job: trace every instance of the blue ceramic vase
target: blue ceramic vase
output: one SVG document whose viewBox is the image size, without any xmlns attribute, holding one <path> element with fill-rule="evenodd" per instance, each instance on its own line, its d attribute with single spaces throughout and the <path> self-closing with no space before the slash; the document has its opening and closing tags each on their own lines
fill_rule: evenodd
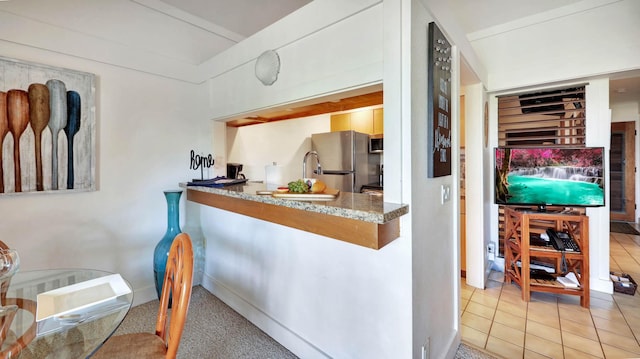
<svg viewBox="0 0 640 359">
<path fill-rule="evenodd" d="M 167 211 L 168 215 L 167 228 L 166 232 L 163 237 L 158 243 L 155 248 L 154 253 L 153 265 L 155 285 L 158 297 L 160 299 L 165 274 L 165 270 L 168 257 L 169 251 L 174 239 L 181 231 L 179 224 L 179 203 L 182 192 L 182 190 L 166 190 L 164 193 L 167 204 Z"/>
</svg>

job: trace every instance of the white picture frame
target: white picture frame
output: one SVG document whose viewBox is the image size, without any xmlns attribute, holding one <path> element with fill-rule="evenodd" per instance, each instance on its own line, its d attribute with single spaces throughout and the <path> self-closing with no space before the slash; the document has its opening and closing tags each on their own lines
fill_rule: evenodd
<svg viewBox="0 0 640 359">
<path fill-rule="evenodd" d="M 0 57 L 0 166 L 0 195 L 68 191 L 95 191 L 96 148 L 95 133 L 95 74 Z"/>
</svg>

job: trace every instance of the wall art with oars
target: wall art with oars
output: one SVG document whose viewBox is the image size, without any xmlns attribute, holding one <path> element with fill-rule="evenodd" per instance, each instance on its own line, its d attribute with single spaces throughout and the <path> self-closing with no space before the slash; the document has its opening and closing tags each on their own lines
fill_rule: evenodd
<svg viewBox="0 0 640 359">
<path fill-rule="evenodd" d="M 0 194 L 11 194 L 59 191 L 90 191 L 95 189 L 95 75 L 87 73 L 10 59 L 0 58 L 0 183 Z"/>
</svg>

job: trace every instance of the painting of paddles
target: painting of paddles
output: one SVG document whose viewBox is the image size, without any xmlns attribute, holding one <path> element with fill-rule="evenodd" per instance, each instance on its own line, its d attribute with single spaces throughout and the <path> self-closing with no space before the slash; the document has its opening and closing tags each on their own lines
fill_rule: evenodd
<svg viewBox="0 0 640 359">
<path fill-rule="evenodd" d="M 39 193 L 57 191 L 90 191 L 95 189 L 95 75 L 82 72 L 4 58 L 0 58 L 0 194 Z"/>
</svg>

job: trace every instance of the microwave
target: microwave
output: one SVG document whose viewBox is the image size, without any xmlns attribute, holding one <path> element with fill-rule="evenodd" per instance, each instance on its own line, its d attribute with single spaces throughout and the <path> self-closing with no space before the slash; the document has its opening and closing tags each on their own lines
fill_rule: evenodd
<svg viewBox="0 0 640 359">
<path fill-rule="evenodd" d="M 369 153 L 382 153 L 383 151 L 383 135 L 379 134 L 380 135 L 370 135 L 369 138 Z"/>
</svg>

